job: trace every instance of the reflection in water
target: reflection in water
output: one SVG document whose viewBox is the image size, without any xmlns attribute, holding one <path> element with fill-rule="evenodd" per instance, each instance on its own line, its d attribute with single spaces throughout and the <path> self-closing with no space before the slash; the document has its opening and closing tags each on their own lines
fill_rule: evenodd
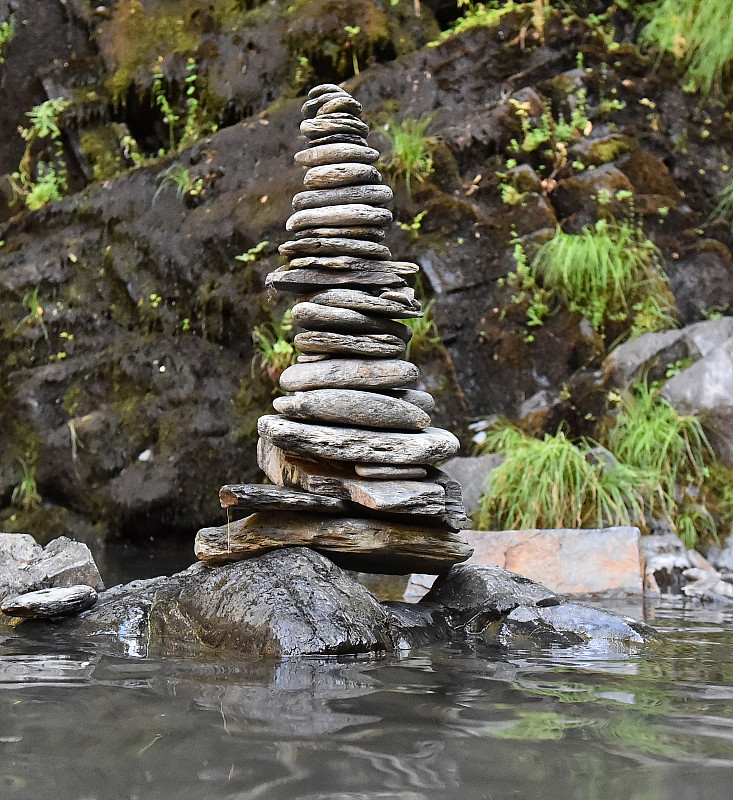
<svg viewBox="0 0 733 800">
<path fill-rule="evenodd" d="M 655 623 L 669 632 L 665 646 L 628 657 L 580 648 L 499 653 L 461 645 L 423 650 L 411 656 L 376 659 L 308 659 L 266 662 L 125 659 L 93 654 L 93 648 L 50 637 L 43 641 L 11 637 L 0 639 L 0 797 L 28 800 L 382 800 L 542 798 L 546 800 L 686 800 L 704 793 L 706 800 L 728 799 L 733 765 L 733 621 L 729 611 L 688 615 L 658 610 Z"/>
</svg>

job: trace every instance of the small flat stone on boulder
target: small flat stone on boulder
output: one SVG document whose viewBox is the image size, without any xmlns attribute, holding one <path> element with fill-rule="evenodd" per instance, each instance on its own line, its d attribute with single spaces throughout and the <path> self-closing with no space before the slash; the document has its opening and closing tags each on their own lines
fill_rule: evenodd
<svg viewBox="0 0 733 800">
<path fill-rule="evenodd" d="M 97 600 L 98 595 L 94 588 L 83 584 L 66 587 L 48 588 L 6 598 L 0 605 L 0 611 L 7 616 L 26 619 L 52 619 L 75 615 L 92 607 Z"/>
</svg>

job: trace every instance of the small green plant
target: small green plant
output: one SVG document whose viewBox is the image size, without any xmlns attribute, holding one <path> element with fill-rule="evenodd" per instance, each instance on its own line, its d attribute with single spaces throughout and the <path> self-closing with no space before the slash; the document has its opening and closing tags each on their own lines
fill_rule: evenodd
<svg viewBox="0 0 733 800">
<path fill-rule="evenodd" d="M 559 228 L 554 236 L 539 249 L 531 265 L 531 270 L 543 287 L 573 310 L 587 317 L 596 330 L 602 331 L 607 322 L 633 319 L 635 305 L 653 296 L 662 315 L 656 330 L 671 326 L 665 324 L 674 310 L 674 302 L 661 267 L 661 258 L 655 245 L 647 239 L 639 228 L 627 222 L 611 223 L 601 220 L 594 225 L 584 228 L 580 234 L 567 234 Z"/>
<path fill-rule="evenodd" d="M 151 95 L 154 105 L 159 108 L 163 116 L 163 122 L 168 126 L 169 138 L 169 147 L 171 151 L 176 150 L 176 124 L 179 120 L 179 116 L 175 112 L 165 92 L 163 84 L 163 73 L 160 65 L 156 65 L 153 72 L 153 81 L 151 89 Z"/>
<path fill-rule="evenodd" d="M 516 10 L 523 5 L 510 0 L 503 4 L 494 1 L 483 3 L 476 3 L 471 0 L 458 0 L 457 6 L 464 9 L 463 15 L 457 18 L 449 29 L 443 32 L 437 41 L 429 43 L 434 46 L 451 37 L 476 27 L 492 27 L 498 23 L 503 16 Z"/>
<path fill-rule="evenodd" d="M 410 358 L 412 353 L 413 354 L 427 351 L 441 343 L 441 340 L 437 325 L 432 315 L 432 309 L 435 301 L 432 299 L 427 302 L 423 302 L 423 313 L 422 317 L 407 319 L 404 321 L 412 330 L 412 337 L 406 348 L 406 358 Z"/>
<path fill-rule="evenodd" d="M 525 250 L 519 238 L 514 234 L 510 242 L 513 246 L 513 253 L 516 269 L 499 281 L 500 285 L 508 285 L 516 292 L 509 298 L 512 305 L 526 306 L 526 326 L 531 327 L 541 326 L 551 311 L 549 303 L 551 299 L 550 293 L 538 284 L 535 273 L 530 268 Z M 533 333 L 527 333 L 524 340 L 529 343 L 535 340 Z M 502 312 L 502 319 L 506 316 L 506 308 Z"/>
<path fill-rule="evenodd" d="M 22 301 L 23 306 L 28 312 L 18 324 L 15 329 L 17 330 L 26 325 L 38 325 L 40 328 L 47 343 L 49 342 L 48 332 L 44 320 L 44 310 L 39 300 L 39 287 L 37 286 L 34 290 L 27 293 L 23 296 Z"/>
<path fill-rule="evenodd" d="M 279 322 L 273 322 L 253 327 L 253 340 L 257 349 L 252 361 L 252 371 L 253 375 L 258 368 L 265 370 L 272 382 L 276 384 L 281 373 L 296 360 L 297 354 L 293 341 L 293 325 L 289 309 Z"/>
<path fill-rule="evenodd" d="M 413 239 L 417 239 L 421 226 L 422 220 L 427 213 L 427 209 L 425 209 L 416 214 L 411 223 L 404 223 L 397 220 L 396 224 L 401 230 L 405 232 Z"/>
<path fill-rule="evenodd" d="M 344 26 L 344 30 L 348 38 L 348 44 L 351 52 L 354 75 L 359 75 L 359 67 L 357 54 L 356 39 L 361 30 L 360 26 Z"/>
<path fill-rule="evenodd" d="M 24 198 L 26 206 L 32 210 L 37 210 L 53 200 L 58 200 L 67 189 L 67 169 L 63 153 L 63 146 L 59 124 L 61 114 L 69 105 L 69 101 L 62 98 L 50 99 L 26 112 L 31 124 L 29 128 L 20 128 L 20 134 L 26 142 L 26 147 L 18 168 L 10 177 L 15 194 Z M 47 142 L 54 149 L 50 160 L 39 159 L 33 169 L 33 149 L 39 142 L 43 144 Z"/>
<path fill-rule="evenodd" d="M 710 216 L 711 220 L 722 220 L 733 224 L 733 178 L 715 195 L 716 204 Z"/>
<path fill-rule="evenodd" d="M 256 245 L 250 248 L 245 252 L 239 255 L 235 256 L 236 260 L 246 263 L 251 263 L 257 261 L 262 255 L 265 248 L 269 245 L 269 241 L 265 240 L 260 242 Z"/>
<path fill-rule="evenodd" d="M 404 119 L 399 123 L 392 117 L 381 130 L 391 146 L 391 151 L 385 163 L 385 167 L 395 178 L 400 177 L 404 179 L 408 195 L 412 193 L 412 181 L 424 182 L 434 171 L 433 155 L 437 145 L 437 139 L 426 134 L 435 114 L 426 114 L 417 119 L 413 118 Z"/>
<path fill-rule="evenodd" d="M 651 477 L 647 470 L 596 458 L 589 452 L 598 445 L 584 438 L 573 444 L 562 431 L 536 439 L 508 425 L 500 425 L 488 433 L 480 451 L 502 454 L 506 459 L 491 474 L 490 483 L 481 500 L 475 523 L 481 529 L 516 529 L 582 527 L 637 524 L 643 519 L 643 495 L 649 491 Z"/>
<path fill-rule="evenodd" d="M 18 458 L 22 473 L 20 482 L 14 489 L 11 496 L 11 501 L 13 505 L 26 511 L 29 511 L 40 506 L 42 499 L 37 488 L 35 467 L 26 463 L 23 459 Z"/>
<path fill-rule="evenodd" d="M 701 90 L 707 95 L 715 83 L 720 83 L 733 58 L 733 16 L 729 2 L 709 0 L 662 0 L 662 3 L 648 3 L 642 6 L 639 13 L 649 20 L 641 33 L 640 40 L 671 54 L 686 65 L 687 90 Z"/>
<path fill-rule="evenodd" d="M 195 178 L 192 177 L 189 170 L 181 165 L 175 165 L 161 173 L 159 180 L 159 186 L 155 193 L 154 198 L 168 185 L 175 186 L 177 195 L 181 199 L 188 197 L 197 197 L 202 193 L 203 187 L 203 180 L 201 177 Z"/>
<path fill-rule="evenodd" d="M 613 394 L 610 399 L 617 404 L 613 422 L 603 438 L 604 445 L 623 463 L 646 470 L 653 476 L 652 489 L 644 497 L 647 510 L 652 514 L 660 514 L 673 524 L 678 512 L 677 496 L 686 494 L 690 488 L 702 486 L 707 471 L 706 462 L 713 458 L 713 452 L 699 420 L 691 415 L 682 415 L 661 395 L 659 387 L 641 382 L 628 391 Z"/>
<path fill-rule="evenodd" d="M 5 62 L 5 60 L 2 54 L 5 47 L 12 39 L 15 34 L 15 17 L 11 14 L 9 18 L 0 25 L 0 66 Z"/>
</svg>

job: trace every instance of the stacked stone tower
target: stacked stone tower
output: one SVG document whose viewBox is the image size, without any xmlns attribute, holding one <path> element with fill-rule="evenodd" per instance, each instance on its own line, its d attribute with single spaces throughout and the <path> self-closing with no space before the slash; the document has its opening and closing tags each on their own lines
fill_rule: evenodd
<svg viewBox="0 0 733 800">
<path fill-rule="evenodd" d="M 302 356 L 281 374 L 280 388 L 288 394 L 273 401 L 277 414 L 259 418 L 258 463 L 273 485 L 227 485 L 220 490 L 221 506 L 252 512 L 245 518 L 222 527 L 199 530 L 195 550 L 200 559 L 214 563 L 250 557 L 280 546 L 311 546 L 347 568 L 380 573 L 443 572 L 472 553 L 456 534 L 466 523 L 459 485 L 432 465 L 458 452 L 459 442 L 450 432 L 430 426 L 433 397 L 412 387 L 420 373 L 404 356 L 413 331 L 402 320 L 423 315 L 405 277 L 418 272 L 418 265 L 394 260 L 382 241 L 393 214 L 385 207 L 393 197 L 374 165 L 380 153 L 367 145 L 368 126 L 360 119 L 361 105 L 342 88 L 327 83 L 311 90 L 303 108 L 301 130 L 309 144 L 294 159 L 305 167 L 304 191 L 295 195 L 286 228 L 293 238 L 279 248 L 289 263 L 268 275 L 267 285 L 297 295 L 291 318 L 302 330 L 294 339 Z"/>
</svg>

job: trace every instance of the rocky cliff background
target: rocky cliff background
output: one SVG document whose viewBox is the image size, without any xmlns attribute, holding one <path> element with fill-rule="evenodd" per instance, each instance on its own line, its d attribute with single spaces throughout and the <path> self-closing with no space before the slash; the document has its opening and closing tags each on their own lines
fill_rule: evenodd
<svg viewBox="0 0 733 800">
<path fill-rule="evenodd" d="M 725 71 L 708 88 L 691 86 L 683 61 L 639 43 L 644 23 L 627 5 L 600 2 L 482 4 L 401 0 L 271 0 L 106 0 L 95 6 L 82 0 L 0 0 L 0 18 L 14 29 L 0 51 L 0 384 L 0 528 L 48 539 L 62 534 L 89 539 L 191 538 L 198 527 L 222 522 L 216 494 L 221 483 L 256 481 L 254 421 L 269 409 L 277 366 L 262 355 L 269 331 L 277 330 L 288 300 L 265 292 L 263 278 L 278 262 L 277 250 L 302 171 L 291 162 L 297 148 L 300 99 L 316 83 L 342 80 L 362 104 L 395 189 L 395 226 L 386 240 L 396 257 L 422 264 L 422 291 L 435 325 L 421 336 L 412 353 L 438 403 L 437 424 L 453 429 L 470 449 L 474 423 L 496 414 L 517 420 L 529 431 L 600 437 L 615 374 L 606 358 L 616 344 L 660 326 L 638 318 L 646 306 L 595 324 L 584 313 L 523 283 L 521 264 L 558 231 L 576 234 L 599 221 L 626 221 L 656 245 L 659 269 L 668 278 L 667 328 L 728 316 L 733 305 L 733 229 L 719 204 L 729 183 L 733 116 Z M 422 120 L 433 170 L 410 185 L 392 164 L 389 132 Z M 59 97 L 58 134 L 32 135 L 29 110 Z M 662 362 L 683 369 L 702 354 L 669 350 Z M 39 183 L 61 164 L 65 170 L 56 192 Z"/>
</svg>

